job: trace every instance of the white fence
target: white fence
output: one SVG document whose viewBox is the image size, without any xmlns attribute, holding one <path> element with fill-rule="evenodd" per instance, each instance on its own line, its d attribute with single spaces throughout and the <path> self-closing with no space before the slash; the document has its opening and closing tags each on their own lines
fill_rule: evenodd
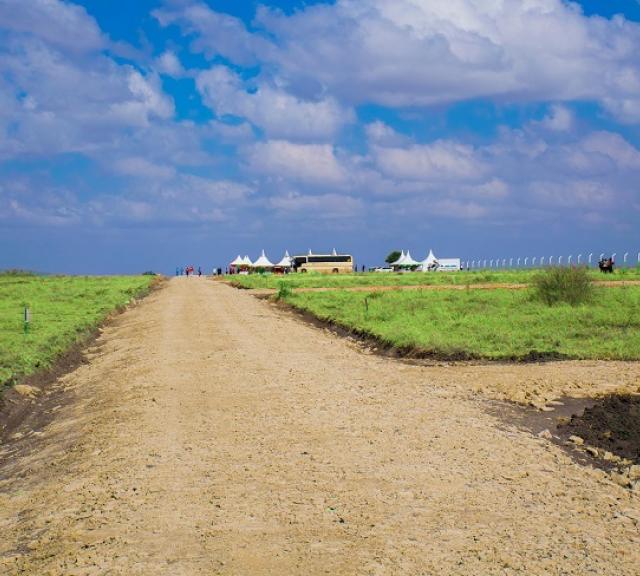
<svg viewBox="0 0 640 576">
<path fill-rule="evenodd" d="M 613 258 L 616 266 L 624 268 L 635 266 L 640 266 L 640 252 L 624 252 L 620 261 L 617 259 L 618 253 L 599 253 L 591 252 L 586 253 L 563 255 L 535 256 L 500 258 L 493 258 L 469 259 L 463 261 L 465 269 L 471 270 L 478 269 L 503 269 L 526 268 L 538 268 L 548 266 L 580 266 L 597 267 L 598 261 L 604 258 Z"/>
</svg>

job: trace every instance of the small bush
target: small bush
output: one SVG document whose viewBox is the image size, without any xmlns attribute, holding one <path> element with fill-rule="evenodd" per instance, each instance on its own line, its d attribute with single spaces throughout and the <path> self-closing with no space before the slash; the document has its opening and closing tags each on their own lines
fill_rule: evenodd
<svg viewBox="0 0 640 576">
<path fill-rule="evenodd" d="M 20 269 L 8 269 L 4 270 L 0 270 L 0 276 L 21 277 L 26 276 L 31 277 L 36 275 L 36 273 L 32 271 Z"/>
<path fill-rule="evenodd" d="M 560 303 L 567 303 L 573 306 L 588 302 L 592 299 L 593 291 L 591 280 L 585 267 L 551 267 L 533 277 L 533 299 L 541 301 L 550 306 Z"/>
<path fill-rule="evenodd" d="M 291 296 L 293 292 L 290 286 L 285 282 L 282 281 L 278 283 L 278 289 L 276 295 L 276 300 L 286 299 L 287 297 Z"/>
</svg>

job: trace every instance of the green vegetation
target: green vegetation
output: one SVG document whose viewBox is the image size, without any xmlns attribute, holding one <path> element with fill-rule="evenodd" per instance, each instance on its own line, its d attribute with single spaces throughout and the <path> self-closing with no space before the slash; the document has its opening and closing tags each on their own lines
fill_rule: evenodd
<svg viewBox="0 0 640 576">
<path fill-rule="evenodd" d="M 111 311 L 128 303 L 130 299 L 146 293 L 154 280 L 152 276 L 125 277 L 45 277 L 33 275 L 3 274 L 0 278 L 0 386 L 18 377 L 48 366 L 74 343 L 82 340 L 90 330 L 102 322 Z M 32 316 L 28 334 L 23 333 L 23 313 L 25 305 L 30 308 Z"/>
<path fill-rule="evenodd" d="M 571 267 L 552 267 L 541 272 L 533 278 L 533 298 L 550 306 L 564 302 L 573 306 L 590 302 L 593 296 L 593 287 L 591 279 L 586 269 L 582 267 L 577 268 Z"/>
<path fill-rule="evenodd" d="M 423 285 L 470 285 L 488 283 L 521 284 L 531 283 L 533 279 L 542 270 L 536 269 L 525 270 L 465 271 L 454 273 L 379 273 L 333 274 L 295 273 L 286 275 L 266 274 L 236 275 L 230 278 L 234 283 L 242 288 L 277 289 L 282 281 L 292 288 L 341 288 L 363 286 L 400 286 Z M 617 269 L 614 274 L 604 275 L 596 269 L 588 269 L 588 277 L 594 280 L 618 281 L 625 280 L 640 280 L 640 268 L 631 268 L 627 269 Z"/>
<path fill-rule="evenodd" d="M 291 296 L 293 292 L 292 288 L 285 282 L 279 282 L 278 286 L 278 290 L 276 294 L 276 300 L 281 300 Z"/>
<path fill-rule="evenodd" d="M 562 303 L 551 307 L 532 298 L 530 290 L 426 290 L 367 292 L 335 291 L 295 293 L 284 299 L 290 304 L 343 327 L 373 336 L 380 341 L 395 347 L 416 350 L 426 355 L 447 358 L 471 358 L 501 360 L 519 360 L 541 358 L 609 359 L 640 360 L 640 286 L 621 287 L 595 287 L 593 303 L 574 306 Z"/>
<path fill-rule="evenodd" d="M 401 251 L 393 250 L 395 251 L 390 252 L 386 258 L 385 259 L 385 263 L 390 264 L 396 262 L 402 255 Z"/>
</svg>

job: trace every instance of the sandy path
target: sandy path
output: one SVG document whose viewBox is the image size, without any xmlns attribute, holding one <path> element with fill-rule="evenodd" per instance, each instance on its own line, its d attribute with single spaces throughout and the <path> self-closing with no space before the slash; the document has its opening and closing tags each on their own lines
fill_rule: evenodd
<svg viewBox="0 0 640 576">
<path fill-rule="evenodd" d="M 360 353 L 348 343 L 277 312 L 271 305 L 221 284 L 178 277 L 107 328 L 90 354 L 90 361 L 60 381 L 72 399 L 38 437 L 29 435 L 0 451 L 0 573 L 38 575 L 186 575 L 332 574 L 409 575 L 609 574 L 637 576 L 640 563 L 640 497 L 612 483 L 603 473 L 575 465 L 558 447 L 513 428 L 504 428 L 484 410 L 483 400 L 436 369 L 408 365 Z"/>
</svg>

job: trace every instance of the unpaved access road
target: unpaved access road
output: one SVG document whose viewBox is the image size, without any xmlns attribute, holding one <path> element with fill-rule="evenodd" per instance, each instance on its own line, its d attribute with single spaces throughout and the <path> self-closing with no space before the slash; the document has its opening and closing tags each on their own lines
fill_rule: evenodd
<svg viewBox="0 0 640 576">
<path fill-rule="evenodd" d="M 560 447 L 500 422 L 485 410 L 486 401 L 445 369 L 414 366 L 360 352 L 352 343 L 300 322 L 269 304 L 227 286 L 194 278 L 177 278 L 111 323 L 88 354 L 89 361 L 56 383 L 66 401 L 55 408 L 55 418 L 42 430 L 17 432 L 18 438 L 0 448 L 0 574 L 41 576 L 138 575 L 462 575 L 638 575 L 640 568 L 640 497 L 614 484 L 603 472 L 576 464 Z"/>
</svg>

